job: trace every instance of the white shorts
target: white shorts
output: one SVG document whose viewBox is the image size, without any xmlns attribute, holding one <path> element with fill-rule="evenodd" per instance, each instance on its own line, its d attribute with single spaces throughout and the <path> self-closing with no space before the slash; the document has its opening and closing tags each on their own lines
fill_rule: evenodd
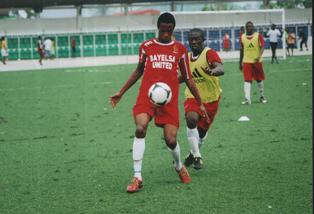
<svg viewBox="0 0 314 214">
<path fill-rule="evenodd" d="M 2 57 L 7 57 L 8 55 L 8 51 L 5 49 L 1 49 L 1 53 Z"/>
</svg>

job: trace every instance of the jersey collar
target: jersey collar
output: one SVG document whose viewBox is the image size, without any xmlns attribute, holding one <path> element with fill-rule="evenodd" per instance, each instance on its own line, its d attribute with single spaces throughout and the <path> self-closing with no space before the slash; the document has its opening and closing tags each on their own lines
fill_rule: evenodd
<svg viewBox="0 0 314 214">
<path fill-rule="evenodd" d="M 190 55 L 190 59 L 192 62 L 196 61 L 206 48 L 204 46 L 204 48 L 201 53 L 200 52 L 197 56 L 193 56 L 193 52 L 192 51 Z"/>
<path fill-rule="evenodd" d="M 168 43 L 163 43 L 159 42 L 155 39 L 152 40 L 157 44 L 165 46 L 168 46 L 174 44 L 175 41 L 172 41 Z"/>
</svg>

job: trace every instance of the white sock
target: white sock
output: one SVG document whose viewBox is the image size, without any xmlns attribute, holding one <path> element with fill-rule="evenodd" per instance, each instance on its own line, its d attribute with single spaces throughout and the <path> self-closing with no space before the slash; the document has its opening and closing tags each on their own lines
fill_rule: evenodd
<svg viewBox="0 0 314 214">
<path fill-rule="evenodd" d="M 141 172 L 142 166 L 142 161 L 145 149 L 145 138 L 138 138 L 134 137 L 133 146 L 133 161 L 134 177 L 136 177 L 142 180 Z"/>
<path fill-rule="evenodd" d="M 259 88 L 260 96 L 264 97 L 264 86 L 263 81 L 259 81 L 261 82 L 257 82 L 258 88 Z"/>
<path fill-rule="evenodd" d="M 199 149 L 199 142 L 200 144 L 199 134 L 197 128 L 191 129 L 187 128 L 187 136 L 191 151 L 191 153 L 192 153 L 194 157 L 201 157 L 201 155 Z"/>
<path fill-rule="evenodd" d="M 201 147 L 204 143 L 208 135 L 208 132 L 206 132 L 205 136 L 202 138 L 200 138 L 199 145 L 199 150 Z"/>
<path fill-rule="evenodd" d="M 176 170 L 180 170 L 182 167 L 182 165 L 180 155 L 180 147 L 178 141 L 176 147 L 172 150 L 173 149 L 169 149 L 173 157 L 175 164 L 175 166 Z"/>
<path fill-rule="evenodd" d="M 245 80 L 244 85 L 245 100 L 246 99 L 248 99 L 246 100 L 251 101 L 250 95 L 251 93 L 251 83 L 250 82 L 246 82 Z"/>
</svg>

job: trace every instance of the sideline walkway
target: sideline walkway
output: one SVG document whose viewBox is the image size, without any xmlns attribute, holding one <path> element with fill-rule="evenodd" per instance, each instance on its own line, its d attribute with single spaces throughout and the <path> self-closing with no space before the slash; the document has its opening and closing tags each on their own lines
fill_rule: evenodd
<svg viewBox="0 0 314 214">
<path fill-rule="evenodd" d="M 136 64 L 138 61 L 138 55 L 130 55 L 128 56 L 115 56 L 93 57 L 66 58 L 60 58 L 52 60 L 43 60 L 43 65 L 41 66 L 37 60 L 25 60 L 7 61 L 7 65 L 0 64 L 0 72 L 9 71 L 35 70 L 41 70 L 62 68 L 79 67 L 101 66 L 106 65 L 129 64 Z M 239 61 L 239 51 L 232 51 L 230 52 L 218 52 L 219 56 L 225 61 Z M 312 47 L 313 46 L 309 45 L 310 51 L 304 51 L 300 52 L 299 50 L 294 50 L 294 56 L 305 55 L 312 55 Z M 271 55 L 270 50 L 265 50 L 263 57 L 266 58 L 266 62 Z M 282 60 L 280 56 L 282 56 L 282 50 L 278 50 L 277 53 L 279 59 Z"/>
</svg>

